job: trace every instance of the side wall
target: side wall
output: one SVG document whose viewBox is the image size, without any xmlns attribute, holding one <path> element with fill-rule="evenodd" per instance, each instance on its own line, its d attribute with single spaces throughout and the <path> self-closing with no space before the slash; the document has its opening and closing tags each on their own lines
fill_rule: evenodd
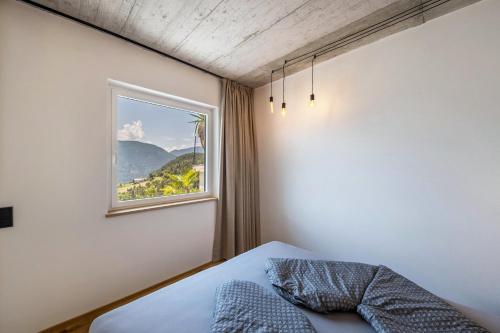
<svg viewBox="0 0 500 333">
<path fill-rule="evenodd" d="M 107 200 L 106 195 L 106 107 L 107 79 L 111 78 L 219 106 L 220 82 L 214 77 L 102 33 L 12 0 L 0 1 L 0 206 L 13 205 L 15 214 L 14 228 L 0 230 L 0 332 L 33 332 L 47 327 L 210 261 L 215 213 L 215 202 L 192 205 L 106 219 Z"/>
<path fill-rule="evenodd" d="M 279 240 L 326 253 L 337 259 L 388 265 L 441 296 L 500 314 L 500 240 L 500 62 L 497 57 L 500 52 L 500 1 L 484 0 L 475 4 L 318 65 L 315 71 L 317 109 L 309 111 L 307 105 L 310 88 L 310 69 L 301 72 L 286 79 L 287 116 L 271 115 L 268 107 L 269 85 L 257 89 L 255 97 L 260 162 L 262 241 Z M 274 84 L 275 101 L 281 102 L 281 79 Z"/>
</svg>

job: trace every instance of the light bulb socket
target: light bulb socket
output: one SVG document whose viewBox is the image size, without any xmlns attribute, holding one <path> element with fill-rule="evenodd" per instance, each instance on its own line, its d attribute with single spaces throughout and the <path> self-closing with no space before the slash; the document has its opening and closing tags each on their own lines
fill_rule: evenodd
<svg viewBox="0 0 500 333">
<path fill-rule="evenodd" d="M 286 109 L 286 104 L 284 101 L 282 104 L 282 109 Z"/>
<path fill-rule="evenodd" d="M 316 95 L 312 94 L 310 96 L 310 101 L 314 101 L 315 100 L 315 96 Z"/>
<path fill-rule="evenodd" d="M 269 100 L 271 104 L 274 100 L 273 97 L 274 96 L 270 96 Z"/>
</svg>

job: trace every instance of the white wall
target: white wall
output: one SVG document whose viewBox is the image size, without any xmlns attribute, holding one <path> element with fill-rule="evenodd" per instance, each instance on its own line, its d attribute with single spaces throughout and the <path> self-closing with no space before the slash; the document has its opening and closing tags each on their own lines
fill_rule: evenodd
<svg viewBox="0 0 500 333">
<path fill-rule="evenodd" d="M 281 240 L 329 254 L 334 258 L 388 265 L 441 296 L 500 314 L 500 60 L 500 0 L 485 0 L 468 7 L 318 65 L 314 74 L 318 108 L 312 112 L 306 109 L 310 86 L 310 71 L 304 71 L 290 77 L 286 82 L 288 116 L 271 115 L 268 110 L 269 85 L 257 89 L 255 98 L 260 165 L 262 240 Z M 281 80 L 275 83 L 275 101 L 281 102 Z"/>
<path fill-rule="evenodd" d="M 0 1 L 0 206 L 14 205 L 14 228 L 0 230 L 0 332 L 34 332 L 75 316 L 212 260 L 211 255 L 215 210 L 215 202 L 192 205 L 106 219 L 104 215 L 106 211 L 106 79 L 111 78 L 215 105 L 219 104 L 220 85 L 218 79 L 115 38 L 15 1 Z"/>
</svg>

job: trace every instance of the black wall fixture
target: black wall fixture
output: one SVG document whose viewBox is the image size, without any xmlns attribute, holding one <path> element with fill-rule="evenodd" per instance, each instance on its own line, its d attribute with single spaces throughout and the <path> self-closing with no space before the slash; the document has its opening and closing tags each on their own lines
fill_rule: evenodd
<svg viewBox="0 0 500 333">
<path fill-rule="evenodd" d="M 0 208 L 0 228 L 14 227 L 13 226 L 13 207 L 3 207 L 5 208 Z"/>
</svg>

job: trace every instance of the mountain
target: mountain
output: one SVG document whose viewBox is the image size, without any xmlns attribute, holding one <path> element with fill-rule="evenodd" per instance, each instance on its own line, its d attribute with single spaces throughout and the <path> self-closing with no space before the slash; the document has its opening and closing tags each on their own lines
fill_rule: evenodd
<svg viewBox="0 0 500 333">
<path fill-rule="evenodd" d="M 193 147 L 189 147 L 191 148 L 187 148 L 170 151 L 169 153 L 174 155 L 178 157 L 189 153 L 193 153 Z M 197 146 L 196 149 L 196 153 L 204 153 L 204 151 L 203 147 L 199 146 Z"/>
<path fill-rule="evenodd" d="M 117 148 L 117 183 L 126 183 L 138 178 L 145 178 L 153 171 L 155 171 L 176 158 L 176 156 L 155 145 L 136 141 L 118 141 Z"/>
</svg>

